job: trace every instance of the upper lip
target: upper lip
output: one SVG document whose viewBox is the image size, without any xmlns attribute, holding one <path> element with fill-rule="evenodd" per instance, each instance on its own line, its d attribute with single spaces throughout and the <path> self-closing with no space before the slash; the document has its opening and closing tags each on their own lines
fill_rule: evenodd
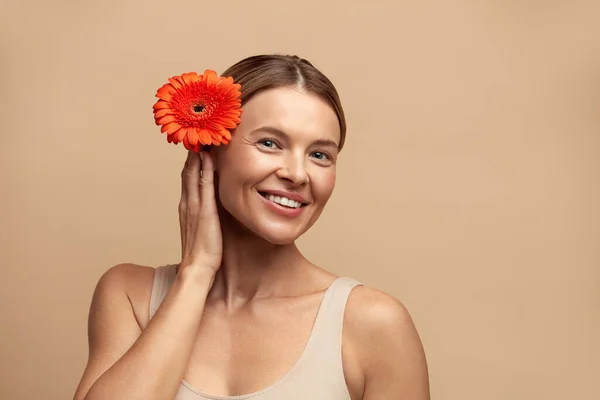
<svg viewBox="0 0 600 400">
<path fill-rule="evenodd" d="M 294 200 L 303 204 L 307 204 L 310 202 L 304 198 L 304 197 L 297 193 L 285 191 L 277 190 L 259 190 L 260 193 L 269 194 L 276 196 L 283 197 L 293 200 Z"/>
</svg>

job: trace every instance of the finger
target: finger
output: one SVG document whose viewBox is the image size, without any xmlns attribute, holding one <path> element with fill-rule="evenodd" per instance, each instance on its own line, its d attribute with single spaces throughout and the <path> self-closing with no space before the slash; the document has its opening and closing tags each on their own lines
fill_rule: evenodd
<svg viewBox="0 0 600 400">
<path fill-rule="evenodd" d="M 186 199 L 188 207 L 193 206 L 198 206 L 200 199 L 199 183 L 201 174 L 201 163 L 199 154 L 192 151 L 190 157 L 190 159 L 185 171 L 185 182 L 187 194 Z"/>
<path fill-rule="evenodd" d="M 193 151 L 189 149 L 181 174 L 181 202 L 183 202 L 184 203 L 187 199 L 187 194 L 186 175 L 186 171 L 189 165 L 190 161 L 193 156 Z"/>
<path fill-rule="evenodd" d="M 180 231 L 182 253 L 182 257 L 184 256 L 183 252 L 185 249 L 185 244 L 187 240 L 187 198 L 188 194 L 187 185 L 187 178 L 189 173 L 190 163 L 193 158 L 196 154 L 191 150 L 189 150 L 181 173 L 181 196 L 178 208 Z"/>
<path fill-rule="evenodd" d="M 202 151 L 201 153 L 202 163 L 199 184 L 201 191 L 201 199 L 203 203 L 209 204 L 213 203 L 215 198 L 214 187 L 214 164 L 210 152 Z"/>
</svg>

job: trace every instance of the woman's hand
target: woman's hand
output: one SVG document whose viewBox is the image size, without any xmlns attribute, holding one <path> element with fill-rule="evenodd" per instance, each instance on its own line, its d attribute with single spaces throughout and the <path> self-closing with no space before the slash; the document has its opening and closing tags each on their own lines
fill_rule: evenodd
<svg viewBox="0 0 600 400">
<path fill-rule="evenodd" d="M 185 373 L 191 353 L 197 340 L 199 327 L 204 311 L 207 297 L 222 259 L 222 237 L 213 184 L 213 165 L 209 154 L 203 153 L 203 164 L 198 153 L 189 152 L 182 174 L 182 190 L 179 211 L 182 245 L 182 258 L 177 276 L 154 315 L 145 328 L 141 329 L 128 299 L 130 291 L 142 284 L 137 279 L 149 276 L 148 268 L 125 264 L 111 268 L 100 280 L 94 292 L 89 317 L 89 359 L 74 399 L 102 400 L 107 399 L 154 400 L 174 399 L 181 384 L 181 378 Z"/>
<path fill-rule="evenodd" d="M 196 153 L 190 150 L 181 174 L 182 180 L 182 191 L 179 206 L 179 214 L 182 248 L 182 257 L 178 272 L 179 275 L 183 271 L 202 272 L 208 272 L 214 275 L 220 266 L 222 258 L 222 235 L 215 197 L 214 176 L 213 162 L 209 152 L 203 151 Z"/>
</svg>

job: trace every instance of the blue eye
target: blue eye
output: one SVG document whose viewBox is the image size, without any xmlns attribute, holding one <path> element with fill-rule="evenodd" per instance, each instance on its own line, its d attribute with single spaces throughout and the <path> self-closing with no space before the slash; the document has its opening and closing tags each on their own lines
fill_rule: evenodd
<svg viewBox="0 0 600 400">
<path fill-rule="evenodd" d="M 320 152 L 316 152 L 312 154 L 315 158 L 319 160 L 327 159 L 330 157 L 325 153 Z"/>
<path fill-rule="evenodd" d="M 259 141 L 259 143 L 263 146 L 269 148 L 275 148 L 277 147 L 277 143 L 273 140 L 269 139 L 264 139 Z"/>
</svg>

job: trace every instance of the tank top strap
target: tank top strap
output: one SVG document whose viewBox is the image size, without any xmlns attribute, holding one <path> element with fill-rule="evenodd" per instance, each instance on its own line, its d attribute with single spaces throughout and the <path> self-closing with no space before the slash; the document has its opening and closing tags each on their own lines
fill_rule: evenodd
<svg viewBox="0 0 600 400">
<path fill-rule="evenodd" d="M 306 357 L 316 357 L 323 362 L 325 357 L 330 359 L 334 363 L 339 363 L 341 359 L 341 354 L 342 336 L 344 317 L 347 301 L 351 292 L 354 287 L 361 285 L 361 283 L 351 278 L 345 277 L 339 277 L 334 281 L 326 292 L 322 300 L 309 341 L 311 346 Z"/>
<path fill-rule="evenodd" d="M 160 266 L 155 269 L 154 278 L 150 301 L 149 312 L 149 320 L 153 317 L 167 294 L 175 279 L 177 264 L 173 264 L 169 265 Z"/>
</svg>

